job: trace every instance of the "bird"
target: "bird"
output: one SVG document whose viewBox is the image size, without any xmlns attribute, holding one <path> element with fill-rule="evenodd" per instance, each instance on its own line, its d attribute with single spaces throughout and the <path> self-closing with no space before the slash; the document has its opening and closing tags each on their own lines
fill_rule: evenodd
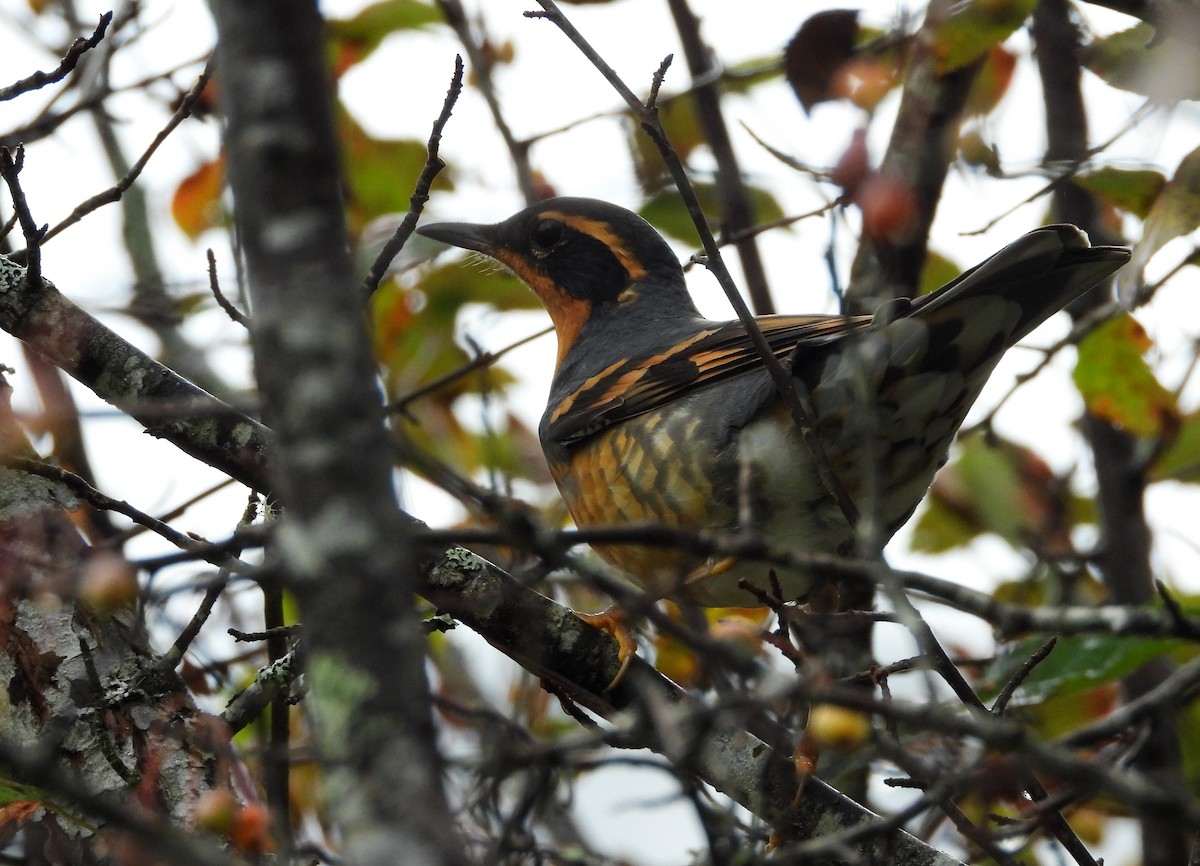
<svg viewBox="0 0 1200 866">
<path fill-rule="evenodd" d="M 1051 225 L 1031 231 L 931 294 L 887 302 L 872 315 L 762 315 L 753 319 L 796 394 L 808 401 L 811 448 L 742 320 L 718 321 L 702 317 L 689 293 L 678 256 L 657 230 L 637 214 L 611 203 L 588 198 L 556 197 L 540 201 L 496 224 L 446 222 L 423 225 L 419 234 L 496 260 L 530 287 L 549 313 L 557 338 L 556 368 L 538 434 L 548 466 L 575 524 L 583 529 L 629 525 L 670 527 L 682 534 L 729 533 L 761 540 L 767 549 L 848 556 L 856 550 L 856 521 L 871 517 L 880 546 L 913 514 L 947 457 L 952 440 L 1002 355 L 1054 313 L 1116 272 L 1131 255 L 1124 247 L 1091 245 L 1085 232 L 1072 225 Z M 820 579 L 809 569 L 696 552 L 699 546 L 625 542 L 593 544 L 595 553 L 652 596 L 705 607 L 762 607 L 764 590 L 782 602 L 804 601 Z M 816 449 L 843 495 L 822 480 Z"/>
</svg>

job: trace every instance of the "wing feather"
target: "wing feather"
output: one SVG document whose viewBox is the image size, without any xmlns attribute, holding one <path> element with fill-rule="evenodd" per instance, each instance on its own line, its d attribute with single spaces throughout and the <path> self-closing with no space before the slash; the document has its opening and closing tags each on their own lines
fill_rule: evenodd
<svg viewBox="0 0 1200 866">
<path fill-rule="evenodd" d="M 570 445 L 605 428 L 675 401 L 701 388 L 763 368 L 762 360 L 740 320 L 735 320 L 699 330 L 695 335 L 658 354 L 627 359 L 612 365 L 586 382 L 560 402 L 551 414 L 545 433 L 552 441 Z M 775 356 L 786 363 L 794 352 L 822 346 L 870 324 L 872 317 L 792 316 L 764 316 L 756 320 Z"/>
</svg>

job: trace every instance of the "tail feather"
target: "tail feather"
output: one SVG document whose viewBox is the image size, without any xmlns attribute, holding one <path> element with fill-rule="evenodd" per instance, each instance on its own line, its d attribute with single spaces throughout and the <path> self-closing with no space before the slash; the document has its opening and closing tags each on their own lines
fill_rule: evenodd
<svg viewBox="0 0 1200 866">
<path fill-rule="evenodd" d="M 1089 245 L 1086 235 L 1072 225 L 1046 227 L 1027 234 L 947 286 L 908 305 L 894 304 L 876 314 L 870 326 L 826 346 L 824 364 L 806 366 L 819 437 L 831 464 L 862 512 L 876 514 L 889 535 L 912 513 L 945 458 L 952 439 L 1003 353 L 1056 311 L 1109 276 L 1130 258 L 1127 249 Z"/>
<path fill-rule="evenodd" d="M 937 317 L 962 302 L 986 295 L 998 295 L 1018 305 L 1021 311 L 1017 322 L 1008 336 L 1009 344 L 1020 340 L 1053 314 L 1111 275 L 1130 259 L 1128 248 L 1112 246 L 1091 246 L 1085 233 L 1073 225 L 1061 224 L 1042 227 L 1026 234 L 936 292 L 915 301 L 911 313 L 923 317 Z"/>
</svg>

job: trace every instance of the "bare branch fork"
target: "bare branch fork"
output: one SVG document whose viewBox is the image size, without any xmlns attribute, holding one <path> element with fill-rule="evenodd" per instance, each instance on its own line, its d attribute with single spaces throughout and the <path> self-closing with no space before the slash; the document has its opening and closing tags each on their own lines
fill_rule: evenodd
<svg viewBox="0 0 1200 866">
<path fill-rule="evenodd" d="M 19 145 L 12 150 L 6 147 L 0 148 L 0 176 L 9 188 L 14 207 L 14 216 L 21 228 L 26 242 L 26 270 L 25 279 L 27 288 L 31 290 L 41 282 L 41 243 L 45 239 L 48 227 L 44 225 L 39 227 L 34 220 L 25 194 L 18 178 L 24 163 L 24 148 Z"/>
</svg>

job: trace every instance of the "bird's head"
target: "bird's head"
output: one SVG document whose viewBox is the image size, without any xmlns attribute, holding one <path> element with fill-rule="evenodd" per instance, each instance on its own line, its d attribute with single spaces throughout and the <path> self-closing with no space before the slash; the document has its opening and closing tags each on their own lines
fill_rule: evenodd
<svg viewBox="0 0 1200 866">
<path fill-rule="evenodd" d="M 636 213 L 595 199 L 560 197 L 542 201 L 497 224 L 437 223 L 420 227 L 418 234 L 486 255 L 506 266 L 533 289 L 549 313 L 558 335 L 560 363 L 584 326 L 595 315 L 622 308 L 639 311 L 635 318 L 698 315 L 688 293 L 677 257 L 656 230 Z"/>
</svg>

